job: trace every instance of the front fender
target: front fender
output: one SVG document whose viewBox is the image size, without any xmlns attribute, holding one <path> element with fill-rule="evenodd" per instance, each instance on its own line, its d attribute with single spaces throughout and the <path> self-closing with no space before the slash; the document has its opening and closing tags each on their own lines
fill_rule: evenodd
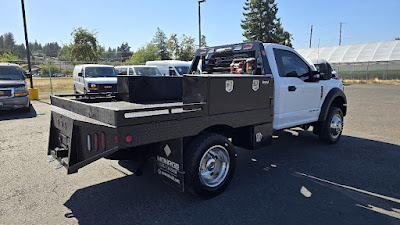
<svg viewBox="0 0 400 225">
<path fill-rule="evenodd" d="M 319 121 L 325 121 L 329 111 L 329 108 L 332 106 L 340 108 L 342 111 L 344 116 L 346 115 L 347 111 L 347 99 L 344 92 L 339 88 L 334 88 L 329 91 L 329 92 L 325 98 L 324 102 L 321 108 L 321 112 L 319 116 Z"/>
</svg>

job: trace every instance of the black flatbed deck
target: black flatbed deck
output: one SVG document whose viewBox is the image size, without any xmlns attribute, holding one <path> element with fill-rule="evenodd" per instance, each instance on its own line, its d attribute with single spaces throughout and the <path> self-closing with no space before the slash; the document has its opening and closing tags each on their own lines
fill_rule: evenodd
<svg viewBox="0 0 400 225">
<path fill-rule="evenodd" d="M 51 104 L 55 106 L 81 115 L 89 118 L 94 119 L 113 126 L 123 126 L 134 125 L 151 122 L 160 121 L 197 116 L 203 116 L 205 103 L 201 103 L 185 104 L 181 101 L 156 102 L 140 103 L 134 103 L 118 100 L 116 96 L 100 96 L 96 95 L 92 96 L 89 95 L 83 98 L 75 95 L 60 95 L 51 97 Z"/>
<path fill-rule="evenodd" d="M 213 132 L 218 132 L 222 130 L 243 134 L 242 138 L 250 142 L 255 140 L 255 132 L 262 128 L 268 143 L 272 132 L 273 108 L 273 80 L 268 76 L 185 76 L 183 96 L 180 100 L 141 102 L 121 101 L 121 94 L 109 94 L 65 95 L 51 96 L 52 111 L 48 154 L 53 156 L 68 169 L 68 173 L 76 172 L 80 168 L 98 159 L 120 151 L 130 151 L 134 149 L 175 140 L 182 140 L 187 137 L 194 137 L 204 131 Z M 153 78 L 148 78 L 150 83 Z"/>
</svg>

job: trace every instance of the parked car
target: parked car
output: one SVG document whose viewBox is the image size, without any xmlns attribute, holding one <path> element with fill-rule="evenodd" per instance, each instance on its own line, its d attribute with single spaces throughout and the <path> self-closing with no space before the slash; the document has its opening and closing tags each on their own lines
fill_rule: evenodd
<svg viewBox="0 0 400 225">
<path fill-rule="evenodd" d="M 116 66 L 115 68 L 118 74 L 121 75 L 128 75 L 147 76 L 162 76 L 162 75 L 159 69 L 155 66 L 135 66 L 129 65 L 131 66 Z"/>
<path fill-rule="evenodd" d="M 160 71 L 163 75 L 174 76 L 181 76 L 189 73 L 190 65 L 191 67 L 191 62 L 182 61 L 174 60 L 161 60 L 159 61 L 147 61 L 146 64 L 148 66 L 156 66 Z"/>
<path fill-rule="evenodd" d="M 117 91 L 117 74 L 114 67 L 109 65 L 86 64 L 84 65 L 76 65 L 73 71 L 73 86 L 75 94 L 100 93 L 111 93 Z"/>
<path fill-rule="evenodd" d="M 330 75 L 332 78 L 333 79 L 338 79 L 338 74 L 332 67 L 327 60 L 323 59 L 309 59 L 310 64 L 314 65 L 314 66 L 317 70 L 321 72 L 322 76 L 324 74 Z"/>
<path fill-rule="evenodd" d="M 20 66 L 16 64 L 4 63 L 0 63 L 0 110 L 9 109 L 22 109 L 26 111 L 30 111 L 30 105 L 29 92 L 26 85 L 24 72 Z"/>
<path fill-rule="evenodd" d="M 313 126 L 313 132 L 329 145 L 339 141 L 342 134 L 344 117 L 347 110 L 347 102 L 341 81 L 322 75 L 293 49 L 289 47 L 275 44 L 264 44 L 260 42 L 248 42 L 200 49 L 196 53 L 189 74 L 181 77 L 130 76 L 124 75 L 118 76 L 118 93 L 108 98 L 96 97 L 71 99 L 71 96 L 51 96 L 52 106 L 48 154 L 61 163 L 56 168 L 66 167 L 68 174 L 75 173 L 81 168 L 103 157 L 119 160 L 137 160 L 140 166 L 147 162 L 154 162 L 155 170 L 161 179 L 182 191 L 187 190 L 193 194 L 208 198 L 222 193 L 228 186 L 234 174 L 236 163 L 235 145 L 252 150 L 261 149 L 271 144 L 273 131 L 297 127 L 307 128 Z M 173 102 L 165 96 L 165 88 L 170 80 L 183 83 L 183 91 L 171 89 L 180 95 Z M 232 75 L 230 65 L 237 58 L 246 58 L 243 73 Z M 196 72 L 200 61 L 207 74 L 191 74 Z"/>
</svg>

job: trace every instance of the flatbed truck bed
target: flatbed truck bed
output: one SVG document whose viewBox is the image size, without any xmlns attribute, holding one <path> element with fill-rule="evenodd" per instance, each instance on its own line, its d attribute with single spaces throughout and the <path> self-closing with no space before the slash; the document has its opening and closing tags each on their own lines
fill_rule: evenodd
<svg viewBox="0 0 400 225">
<path fill-rule="evenodd" d="M 273 80 L 264 76 L 242 76 L 189 76 L 182 78 L 188 87 L 194 83 L 201 88 L 190 87 L 182 99 L 173 101 L 131 102 L 121 100 L 118 94 L 98 95 L 60 95 L 51 97 L 52 111 L 48 154 L 58 160 L 62 166 L 66 167 L 68 174 L 75 173 L 78 169 L 104 157 L 123 159 L 127 154 L 131 158 L 144 158 L 161 156 L 164 160 L 164 165 L 159 165 L 158 172 L 174 182 L 178 188 L 183 191 L 183 173 L 184 142 L 206 132 L 211 132 L 236 136 L 235 145 L 255 149 L 269 144 L 272 133 L 272 124 L 273 112 L 272 108 L 273 92 Z M 246 134 L 255 129 L 263 130 L 263 140 L 256 141 L 255 135 Z M 226 84 L 234 82 L 236 93 L 232 94 L 226 90 Z M 168 168 L 167 163 L 177 163 L 180 169 L 172 172 L 173 180 L 170 173 L 173 168 Z M 255 80 L 260 85 L 258 91 L 251 90 Z M 235 107 L 235 104 L 250 104 L 254 107 Z M 166 145 L 172 153 L 166 154 L 164 149 Z M 245 98 L 239 97 L 245 93 L 247 93 Z M 254 102 L 247 100 L 252 98 Z M 203 85 L 198 85 L 199 81 Z M 244 131 L 246 135 L 241 135 Z M 176 146 L 173 150 L 172 146 Z"/>
</svg>

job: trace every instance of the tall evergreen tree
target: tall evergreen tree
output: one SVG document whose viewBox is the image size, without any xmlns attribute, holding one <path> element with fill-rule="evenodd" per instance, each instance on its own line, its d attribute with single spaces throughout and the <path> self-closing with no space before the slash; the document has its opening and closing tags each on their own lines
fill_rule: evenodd
<svg viewBox="0 0 400 225">
<path fill-rule="evenodd" d="M 132 56 L 132 52 L 130 51 L 130 47 L 131 48 L 127 42 L 123 42 L 120 47 L 117 48 L 118 53 L 121 58 L 122 62 L 124 62 L 129 58 Z"/>
<path fill-rule="evenodd" d="M 4 48 L 4 38 L 2 34 L 0 37 L 0 50 Z"/>
<path fill-rule="evenodd" d="M 283 29 L 280 19 L 281 18 L 277 18 L 278 7 L 274 0 L 246 0 L 245 5 L 243 8 L 245 12 L 243 14 L 245 18 L 241 21 L 241 26 L 244 31 L 243 36 L 247 39 L 244 41 L 261 41 L 265 43 L 276 43 L 292 47 L 291 40 L 293 39 L 291 34 Z"/>
<path fill-rule="evenodd" d="M 157 50 L 159 57 L 161 60 L 165 60 L 170 59 L 170 54 L 167 47 L 167 37 L 163 31 L 159 28 L 158 27 L 153 39 L 152 43 L 156 46 L 158 50 Z"/>
<path fill-rule="evenodd" d="M 12 33 L 6 33 L 3 35 L 4 39 L 4 48 L 9 51 L 13 51 L 15 45 L 15 41 L 14 36 Z"/>
</svg>

